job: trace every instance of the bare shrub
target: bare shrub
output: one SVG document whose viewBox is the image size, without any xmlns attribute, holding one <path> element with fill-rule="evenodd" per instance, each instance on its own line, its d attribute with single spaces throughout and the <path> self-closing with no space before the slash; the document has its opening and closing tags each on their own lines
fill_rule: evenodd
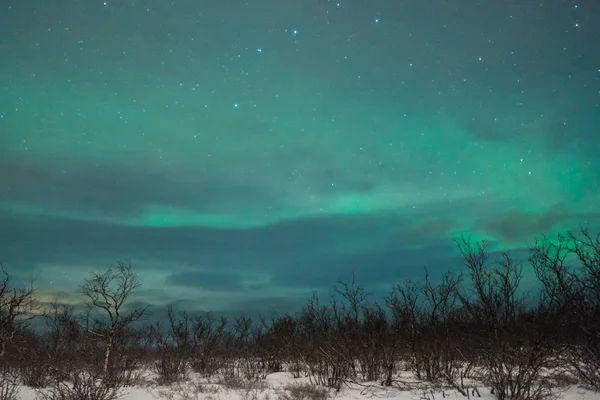
<svg viewBox="0 0 600 400">
<path fill-rule="evenodd" d="M 321 331 L 321 340 L 317 344 L 320 379 L 311 382 L 339 390 L 344 382 L 364 380 L 371 381 L 377 381 L 382 377 L 385 369 L 388 365 L 389 359 L 386 355 L 386 346 L 391 342 L 389 336 L 391 328 L 384 309 L 376 302 L 370 302 L 369 296 L 361 285 L 356 284 L 354 276 L 350 282 L 338 281 L 331 299 L 331 307 L 327 308 L 321 308 L 318 315 Z"/>
<path fill-rule="evenodd" d="M 33 317 L 32 312 L 37 308 L 37 302 L 34 296 L 33 284 L 26 288 L 10 288 L 11 277 L 0 263 L 0 364 L 6 363 L 5 359 L 7 347 L 14 339 L 18 332 L 25 329 L 29 320 Z"/>
<path fill-rule="evenodd" d="M 88 352 L 90 346 L 88 345 L 89 341 L 86 337 L 86 332 L 79 325 L 75 315 L 73 306 L 61 304 L 55 302 L 50 304 L 43 314 L 45 322 L 46 328 L 44 332 L 40 334 L 40 340 L 48 357 L 49 373 L 55 380 L 67 376 L 69 372 L 78 361 L 82 352 Z"/>
<path fill-rule="evenodd" d="M 169 388 L 159 390 L 160 397 L 169 400 L 194 400 L 199 399 L 201 395 L 206 400 L 211 400 L 212 396 L 210 395 L 216 393 L 216 389 L 206 389 L 201 383 L 194 381 L 183 383 L 179 383 L 175 384 Z"/>
<path fill-rule="evenodd" d="M 156 349 L 154 353 L 155 357 L 153 364 L 160 384 L 170 384 L 182 381 L 187 378 L 187 370 L 188 362 L 191 356 L 192 347 L 191 328 L 190 319 L 186 313 L 182 313 L 178 318 L 171 306 L 167 310 L 168 322 L 168 326 L 165 328 L 159 323 L 152 327 L 150 331 L 152 341 Z"/>
<path fill-rule="evenodd" d="M 563 388 L 578 385 L 581 381 L 577 378 L 578 377 L 567 371 L 559 370 L 555 370 L 557 371 L 553 371 L 549 374 L 549 378 L 556 387 Z"/>
<path fill-rule="evenodd" d="M 190 361 L 192 369 L 206 377 L 210 377 L 222 369 L 223 365 L 219 352 L 222 348 L 226 328 L 228 323 L 227 319 L 223 317 L 217 320 L 210 312 L 209 314 L 197 316 L 194 320 L 192 326 L 192 343 L 190 355 L 191 359 Z"/>
<path fill-rule="evenodd" d="M 104 378 L 104 374 L 101 370 L 96 371 L 85 369 L 78 369 L 71 373 L 68 380 L 56 379 L 50 383 L 49 388 L 38 390 L 38 397 L 42 400 L 114 400 L 118 398 L 121 386 L 114 381 L 109 382 Z"/>
<path fill-rule="evenodd" d="M 177 353 L 177 351 L 171 347 L 164 347 L 157 352 L 157 358 L 154 362 L 154 369 L 158 375 L 157 382 L 162 385 L 169 385 L 173 383 L 180 382 L 187 378 L 187 370 L 185 360 L 182 360 L 181 355 Z"/>
<path fill-rule="evenodd" d="M 292 384 L 284 387 L 284 391 L 279 396 L 279 400 L 327 400 L 330 396 L 329 390 L 325 388 L 319 386 L 308 384 Z"/>
<path fill-rule="evenodd" d="M 457 310 L 457 290 L 460 280 L 447 273 L 443 274 L 440 284 L 433 284 L 426 268 L 425 273 L 425 282 L 421 285 L 412 281 L 408 281 L 400 285 L 396 285 L 387 300 L 396 321 L 402 328 L 401 334 L 405 337 L 404 342 L 410 358 L 409 366 L 416 378 L 430 382 L 449 381 L 454 382 L 458 373 L 458 351 L 456 339 L 458 335 L 456 325 L 452 323 Z"/>
<path fill-rule="evenodd" d="M 552 396 L 552 389 L 542 372 L 554 353 L 553 343 L 548 336 L 548 331 L 534 318 L 527 317 L 524 297 L 517 295 L 522 276 L 522 267 L 514 262 L 509 253 L 502 253 L 500 262 L 490 266 L 486 242 L 481 242 L 474 246 L 464 238 L 457 243 L 466 264 L 472 285 L 470 292 L 462 290 L 458 293 L 461 302 L 477 328 L 476 336 L 485 372 L 484 381 L 492 386 L 492 391 L 499 400 L 540 400 Z M 539 315 L 539 310 L 534 308 L 529 311 L 532 316 Z"/>
<path fill-rule="evenodd" d="M 235 376 L 231 375 L 224 375 L 216 382 L 220 385 L 225 389 L 230 390 L 241 390 L 245 391 L 256 390 L 263 391 L 267 389 L 267 383 L 262 380 L 247 380 L 240 377 Z"/>
<path fill-rule="evenodd" d="M 259 400 L 261 394 L 267 389 L 267 384 L 262 381 L 257 381 L 243 389 L 241 396 L 242 400 Z M 266 400 L 268 400 L 268 395 Z"/>
<path fill-rule="evenodd" d="M 51 370 L 51 360 L 50 355 L 39 338 L 32 332 L 27 332 L 29 337 L 25 344 L 18 349 L 22 360 L 19 364 L 19 374 L 23 383 L 27 386 L 34 388 L 41 388 L 46 387 L 50 378 Z"/>
<path fill-rule="evenodd" d="M 348 308 L 340 307 L 332 301 L 333 305 L 329 307 L 320 304 L 318 296 L 314 295 L 309 301 L 301 316 L 303 325 L 300 338 L 306 348 L 303 352 L 302 356 L 308 368 L 309 379 L 312 384 L 324 386 L 339 390 L 343 382 L 350 377 L 354 377 L 355 364 L 353 360 L 349 358 L 348 352 L 352 343 L 349 339 L 353 331 L 354 322 L 351 314 L 347 313 Z"/>
<path fill-rule="evenodd" d="M 561 357 L 564 365 L 588 387 L 600 392 L 600 232 L 595 236 L 584 228 L 578 234 L 558 235 L 555 239 L 545 238 L 530 247 L 531 253 L 530 260 L 542 285 L 542 295 L 541 302 L 547 318 L 552 321 L 552 330 L 564 346 Z"/>
<path fill-rule="evenodd" d="M 487 367 L 487 375 L 484 381 L 491 385 L 494 393 L 498 399 L 525 400 L 539 400 L 555 397 L 554 384 L 541 373 L 547 359 L 545 349 L 524 347 L 508 349 L 501 353 L 498 348 L 494 357 L 488 357 Z"/>
<path fill-rule="evenodd" d="M 261 316 L 259 323 L 263 328 L 257 332 L 257 349 L 262 375 L 265 376 L 268 374 L 283 371 L 286 366 L 291 363 L 297 365 L 299 361 L 295 357 L 297 344 L 295 340 L 296 336 L 297 322 L 293 316 L 287 315 L 281 316 L 273 312 L 269 320 Z"/>
<path fill-rule="evenodd" d="M 260 352 L 259 339 L 264 333 L 264 327 L 259 324 L 255 324 L 252 318 L 246 315 L 242 315 L 235 319 L 233 324 L 232 329 L 224 340 L 224 347 L 228 351 L 223 355 L 227 360 L 223 368 L 224 375 L 239 377 L 248 380 L 257 380 L 265 377 L 265 371 L 262 365 L 257 361 L 260 357 Z"/>
<path fill-rule="evenodd" d="M 0 400 L 16 400 L 19 390 L 19 379 L 18 375 L 14 372 L 5 367 L 3 369 L 0 365 Z"/>
</svg>

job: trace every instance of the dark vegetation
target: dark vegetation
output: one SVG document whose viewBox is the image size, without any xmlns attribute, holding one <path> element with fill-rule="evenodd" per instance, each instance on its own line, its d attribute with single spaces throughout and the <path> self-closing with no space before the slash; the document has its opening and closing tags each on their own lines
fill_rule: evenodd
<svg viewBox="0 0 600 400">
<path fill-rule="evenodd" d="M 507 253 L 493 260 L 485 242 L 473 243 L 464 238 L 456 242 L 466 264 L 456 272 L 432 278 L 426 269 L 424 281 L 396 283 L 383 303 L 371 302 L 363 287 L 353 282 L 339 282 L 330 301 L 323 303 L 315 294 L 297 315 L 272 315 L 254 320 L 244 315 L 230 321 L 209 314 L 194 316 L 169 309 L 166 322 L 155 324 L 145 323 L 146 307 L 130 307 L 127 302 L 142 282 L 126 262 L 104 272 L 91 275 L 80 288 L 88 303 L 86 312 L 77 313 L 68 305 L 54 304 L 41 310 L 37 305 L 33 288 L 12 289 L 8 274 L 2 269 L 0 284 L 0 400 L 13 399 L 19 383 L 39 389 L 42 400 L 110 400 L 116 398 L 121 388 L 139 383 L 140 371 L 150 368 L 162 385 L 183 381 L 193 372 L 204 377 L 218 376 L 231 387 L 266 377 L 269 373 L 286 371 L 297 377 L 308 377 L 314 385 L 339 390 L 345 383 L 363 383 L 408 388 L 398 377 L 398 371 L 411 371 L 417 379 L 453 389 L 470 398 L 479 396 L 479 385 L 489 387 L 499 400 L 547 399 L 563 385 L 579 384 L 600 392 L 600 236 L 585 231 L 544 239 L 531 245 L 528 263 L 521 265 Z M 524 267 L 536 274 L 541 291 L 532 296 L 521 291 Z M 305 398 L 326 398 L 326 392 L 312 391 L 301 385 L 288 395 Z M 44 315 L 46 330 L 33 331 L 27 322 L 35 313 Z"/>
</svg>

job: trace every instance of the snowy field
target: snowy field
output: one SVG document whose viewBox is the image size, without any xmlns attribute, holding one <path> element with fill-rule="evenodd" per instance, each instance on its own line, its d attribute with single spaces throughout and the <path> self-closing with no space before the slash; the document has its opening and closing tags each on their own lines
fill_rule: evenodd
<svg viewBox="0 0 600 400">
<path fill-rule="evenodd" d="M 307 378 L 292 378 L 288 373 L 275 373 L 268 376 L 265 380 L 253 382 L 239 381 L 226 381 L 216 378 L 209 380 L 191 377 L 188 381 L 168 386 L 158 386 L 149 375 L 145 385 L 123 389 L 120 399 L 125 400 L 243 400 L 324 400 L 328 399 L 347 400 L 373 399 L 408 400 L 450 400 L 467 398 L 453 388 L 432 387 L 415 380 L 409 372 L 399 377 L 394 387 L 383 387 L 376 383 L 347 384 L 338 392 L 311 385 Z M 572 400 L 585 400 L 600 399 L 600 393 L 591 391 L 575 386 L 569 386 L 557 390 L 557 399 Z M 39 391 L 27 387 L 21 387 L 17 399 L 22 400 L 37 400 Z M 469 397 L 474 399 L 491 400 L 496 399 L 487 387 L 477 386 L 481 397 L 469 393 Z"/>
</svg>

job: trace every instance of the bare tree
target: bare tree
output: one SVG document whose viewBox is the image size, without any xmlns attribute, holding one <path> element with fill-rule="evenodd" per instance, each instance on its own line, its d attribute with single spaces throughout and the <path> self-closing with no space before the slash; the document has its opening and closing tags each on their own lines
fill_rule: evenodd
<svg viewBox="0 0 600 400">
<path fill-rule="evenodd" d="M 155 351 L 156 359 L 154 365 L 155 370 L 158 375 L 158 382 L 161 384 L 169 384 L 181 381 L 187 378 L 187 365 L 191 356 L 192 348 L 192 325 L 191 320 L 188 314 L 184 312 L 177 316 L 171 305 L 167 307 L 168 326 L 164 327 L 158 322 L 150 328 L 150 335 Z"/>
<path fill-rule="evenodd" d="M 7 345 L 15 338 L 15 334 L 20 330 L 24 328 L 28 320 L 32 317 L 32 313 L 35 309 L 37 304 L 34 294 L 33 284 L 25 288 L 17 289 L 9 286 L 11 280 L 9 275 L 5 270 L 2 264 L 0 264 L 0 365 L 6 353 Z"/>
<path fill-rule="evenodd" d="M 492 391 L 499 400 L 541 400 L 552 396 L 552 387 L 542 374 L 543 368 L 547 366 L 554 353 L 555 348 L 546 329 L 541 329 L 537 320 L 528 317 L 524 296 L 517 295 L 522 276 L 522 266 L 514 261 L 509 253 L 502 253 L 500 261 L 495 264 L 489 263 L 489 256 L 486 242 L 481 242 L 474 246 L 464 238 L 456 243 L 464 259 L 471 280 L 472 288 L 467 292 L 462 290 L 458 292 L 460 301 L 467 311 L 478 330 L 475 334 L 479 339 L 479 344 L 485 371 L 484 380 L 491 385 Z M 531 308 L 528 314 L 539 315 L 539 308 Z"/>
<path fill-rule="evenodd" d="M 404 344 L 409 354 L 411 370 L 418 379 L 423 379 L 430 382 L 436 382 L 440 379 L 453 382 L 458 369 L 457 357 L 458 353 L 455 341 L 458 335 L 452 320 L 457 310 L 457 291 L 462 278 L 454 276 L 448 272 L 441 275 L 441 280 L 438 284 L 434 284 L 426 267 L 425 270 L 425 281 L 421 284 L 411 281 L 395 285 L 387 299 L 387 303 L 391 310 L 395 323 L 402 331 L 397 333 L 402 335 Z"/>
<path fill-rule="evenodd" d="M 228 322 L 226 318 L 222 317 L 217 322 L 213 314 L 209 314 L 197 316 L 194 321 L 193 326 L 193 347 L 191 365 L 193 370 L 206 376 L 210 376 L 219 370 L 222 366 L 222 361 L 218 360 L 218 355 L 223 346 L 222 346 Z"/>
<path fill-rule="evenodd" d="M 530 259 L 536 274 L 542 285 L 542 301 L 547 318 L 552 322 L 552 330 L 563 345 L 564 350 L 561 355 L 565 365 L 587 386 L 600 391 L 600 233 L 594 236 L 586 229 L 582 228 L 579 233 L 570 233 L 552 238 L 545 238 L 530 247 L 531 253 Z"/>
<path fill-rule="evenodd" d="M 600 232 L 594 236 L 583 227 L 578 235 L 570 233 L 570 237 L 573 242 L 573 252 L 577 257 L 581 266 L 581 286 L 585 294 L 581 303 L 585 320 L 581 321 L 582 343 L 574 348 L 572 353 L 574 357 L 572 367 L 583 382 L 597 391 L 600 391 Z"/>
<path fill-rule="evenodd" d="M 105 344 L 105 349 L 102 370 L 103 376 L 107 376 L 112 351 L 116 335 L 134 322 L 144 318 L 147 310 L 147 306 L 139 307 L 125 313 L 124 306 L 129 297 L 142 285 L 139 276 L 132 271 L 131 262 L 119 262 L 114 268 L 110 267 L 105 273 L 92 273 L 91 277 L 82 285 L 82 292 L 88 299 L 88 306 L 90 311 L 95 309 L 103 315 L 99 325 L 104 329 L 90 332 L 102 339 Z"/>
</svg>

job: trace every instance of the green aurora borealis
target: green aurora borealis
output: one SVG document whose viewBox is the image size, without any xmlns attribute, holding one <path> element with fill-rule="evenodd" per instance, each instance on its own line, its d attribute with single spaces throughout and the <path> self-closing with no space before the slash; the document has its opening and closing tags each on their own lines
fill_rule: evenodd
<svg viewBox="0 0 600 400">
<path fill-rule="evenodd" d="M 387 290 L 393 282 L 421 276 L 423 264 L 436 271 L 459 267 L 451 238 L 464 232 L 520 254 L 536 237 L 585 225 L 600 229 L 600 6 L 592 2 L 536 2 L 458 1 L 404 2 L 386 0 L 324 1 L 109 1 L 27 1 L 0 1 L 0 260 L 19 280 L 34 275 L 45 299 L 73 300 L 77 286 L 90 269 L 103 269 L 117 259 L 130 256 L 145 285 L 139 299 L 154 304 L 230 312 L 293 308 L 313 290 L 327 290 L 336 280 L 349 278 L 352 271 L 372 291 Z"/>
</svg>

